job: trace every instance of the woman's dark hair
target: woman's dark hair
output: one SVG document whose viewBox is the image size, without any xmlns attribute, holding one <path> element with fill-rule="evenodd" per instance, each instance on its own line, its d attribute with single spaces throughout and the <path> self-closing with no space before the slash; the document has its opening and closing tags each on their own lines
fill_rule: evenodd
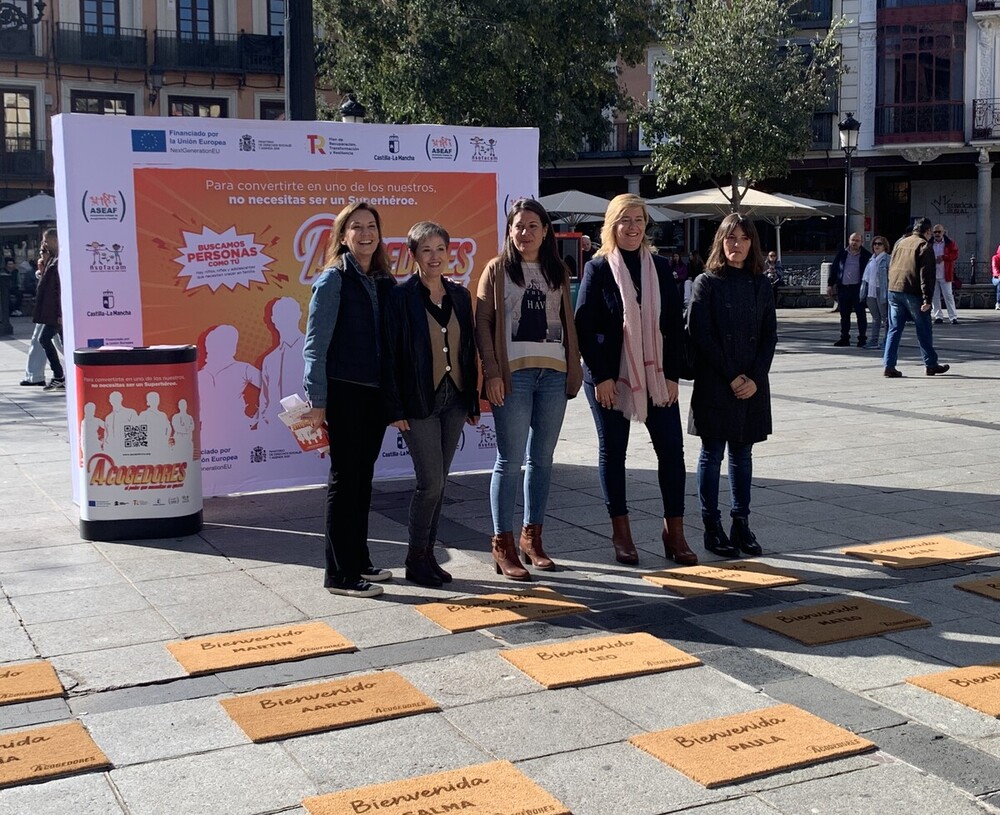
<svg viewBox="0 0 1000 815">
<path fill-rule="evenodd" d="M 752 220 L 744 214 L 732 213 L 724 218 L 716 233 L 705 266 L 707 272 L 722 273 L 726 265 L 726 258 L 724 248 L 724 240 L 738 228 L 742 229 L 750 241 L 750 248 L 743 268 L 754 276 L 762 274 L 764 269 L 764 260 L 761 252 L 759 236 Z"/>
<path fill-rule="evenodd" d="M 539 249 L 539 258 L 542 274 L 550 289 L 554 291 L 560 289 L 567 278 L 568 270 L 559 255 L 550 217 L 544 207 L 534 199 L 522 198 L 515 201 L 508 212 L 504 242 L 500 257 L 501 270 L 506 273 L 510 280 L 520 287 L 524 287 L 524 275 L 521 266 L 522 258 L 510 235 L 512 225 L 517 215 L 523 212 L 529 212 L 538 216 L 545 230 L 545 234 Z"/>
<path fill-rule="evenodd" d="M 324 269 L 333 266 L 343 266 L 342 256 L 350 250 L 342 242 L 348 223 L 353 215 L 362 210 L 370 212 L 374 218 L 378 230 L 379 244 L 373 256 L 369 273 L 375 276 L 382 274 L 390 274 L 390 262 L 382 239 L 383 233 L 381 219 L 377 210 L 366 201 L 358 201 L 346 207 L 338 214 L 330 231 L 324 257 Z"/>
</svg>

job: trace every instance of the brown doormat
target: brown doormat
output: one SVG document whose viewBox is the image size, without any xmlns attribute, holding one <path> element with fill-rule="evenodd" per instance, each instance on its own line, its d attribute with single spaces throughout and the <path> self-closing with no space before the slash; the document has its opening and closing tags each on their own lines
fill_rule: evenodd
<svg viewBox="0 0 1000 815">
<path fill-rule="evenodd" d="M 464 632 L 481 628 L 542 619 L 589 611 L 588 607 L 571 600 L 548 588 L 541 587 L 520 592 L 508 592 L 416 605 L 416 609 L 431 620 L 452 633 Z"/>
<path fill-rule="evenodd" d="M 0 666 L 0 705 L 4 705 L 63 696 L 65 691 L 52 665 L 47 660 L 33 662 Z"/>
<path fill-rule="evenodd" d="M 954 584 L 956 588 L 980 595 L 995 600 L 1000 600 L 1000 577 L 990 578 Z"/>
<path fill-rule="evenodd" d="M 883 542 L 877 544 L 841 549 L 843 553 L 896 569 L 917 568 L 944 563 L 971 560 L 1000 555 L 998 551 L 982 547 L 945 537 L 929 536 L 925 537 Z"/>
<path fill-rule="evenodd" d="M 710 788 L 877 749 L 875 744 L 797 707 L 785 704 L 751 712 L 704 721 L 632 737 L 630 742 L 704 786 Z"/>
<path fill-rule="evenodd" d="M 865 599 L 846 597 L 838 601 L 812 605 L 791 607 L 772 612 L 744 617 L 745 621 L 771 630 L 807 645 L 821 645 L 874 636 L 904 630 L 928 627 L 932 625 L 929 621 Z"/>
<path fill-rule="evenodd" d="M 33 729 L 0 733 L 0 788 L 97 769 L 109 768 L 111 764 L 89 734 L 79 722 L 73 722 Z"/>
<path fill-rule="evenodd" d="M 190 676 L 238 668 L 290 661 L 316 656 L 357 650 L 355 645 L 325 623 L 313 622 L 260 630 L 251 630 L 168 643 L 167 648 Z"/>
<path fill-rule="evenodd" d="M 397 673 L 387 671 L 311 685 L 281 688 L 263 693 L 251 694 L 221 700 L 222 706 L 253 742 L 259 742 L 348 727 L 366 723 L 403 717 L 441 709 L 436 703 L 418 690 Z"/>
<path fill-rule="evenodd" d="M 779 570 L 758 561 L 734 561 L 725 563 L 675 568 L 642 575 L 644 580 L 684 596 L 696 596 L 715 593 L 799 584 L 802 580 L 796 575 Z"/>
<path fill-rule="evenodd" d="M 497 761 L 404 780 L 358 788 L 304 799 L 303 804 L 310 815 L 356 815 L 360 813 L 377 813 L 381 815 L 434 815 L 461 811 L 480 812 L 489 815 L 526 815 L 530 813 L 549 815 L 571 815 L 569 809 L 507 761 Z"/>
<path fill-rule="evenodd" d="M 1000 662 L 990 665 L 974 666 L 914 677 L 907 679 L 908 683 L 928 690 L 993 717 L 1000 718 Z"/>
<path fill-rule="evenodd" d="M 544 646 L 537 646 L 501 651 L 501 655 L 520 670 L 549 689 L 698 666 L 702 664 L 700 660 L 647 633 L 635 633 L 586 639 L 562 641 Z"/>
</svg>

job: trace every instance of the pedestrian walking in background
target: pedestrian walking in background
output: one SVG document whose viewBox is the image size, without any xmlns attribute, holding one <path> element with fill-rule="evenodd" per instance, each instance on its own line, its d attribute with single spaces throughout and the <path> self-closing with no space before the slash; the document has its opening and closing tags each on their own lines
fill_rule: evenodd
<svg viewBox="0 0 1000 815">
<path fill-rule="evenodd" d="M 41 271 L 36 290 L 33 317 L 33 322 L 42 326 L 37 340 L 43 350 L 52 372 L 52 377 L 48 384 L 44 386 L 44 391 L 65 392 L 65 374 L 55 342 L 57 338 L 61 348 L 62 341 L 61 287 L 58 268 L 58 241 L 56 229 L 49 229 L 44 232 L 40 252 L 39 266 Z"/>
<path fill-rule="evenodd" d="M 995 310 L 1000 310 L 1000 244 L 998 247 L 992 259 L 992 282 L 996 290 L 996 299 Z"/>
<path fill-rule="evenodd" d="M 943 323 L 944 310 L 946 306 L 950 324 L 958 324 L 958 320 L 953 291 L 953 283 L 955 279 L 954 266 L 959 256 L 959 249 L 956 242 L 948 236 L 945 227 L 940 224 L 934 224 L 932 231 L 932 244 L 935 256 L 935 288 L 933 317 L 936 324 Z"/>
<path fill-rule="evenodd" d="M 869 340 L 865 348 L 870 349 L 884 349 L 884 341 L 880 339 L 886 336 L 888 316 L 888 270 L 890 258 L 890 248 L 888 240 L 882 236 L 875 236 L 872 243 L 873 253 L 865 268 L 862 281 L 860 295 L 866 304 L 871 316 L 871 322 L 869 326 Z"/>
</svg>

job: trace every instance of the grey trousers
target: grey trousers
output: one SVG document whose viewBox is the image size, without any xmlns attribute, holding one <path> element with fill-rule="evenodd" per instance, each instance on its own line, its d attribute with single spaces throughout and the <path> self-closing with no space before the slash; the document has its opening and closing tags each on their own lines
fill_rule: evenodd
<svg viewBox="0 0 1000 815">
<path fill-rule="evenodd" d="M 872 346 L 878 345 L 880 338 L 887 335 L 888 303 L 873 297 L 868 297 L 866 303 L 872 319 L 869 328 L 868 344 Z"/>
</svg>

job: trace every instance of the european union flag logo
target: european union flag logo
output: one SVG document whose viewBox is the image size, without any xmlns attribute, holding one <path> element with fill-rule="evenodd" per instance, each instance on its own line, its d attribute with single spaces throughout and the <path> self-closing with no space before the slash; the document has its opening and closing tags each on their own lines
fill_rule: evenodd
<svg viewBox="0 0 1000 815">
<path fill-rule="evenodd" d="M 166 135 L 165 130 L 131 130 L 132 152 L 167 152 Z"/>
</svg>

